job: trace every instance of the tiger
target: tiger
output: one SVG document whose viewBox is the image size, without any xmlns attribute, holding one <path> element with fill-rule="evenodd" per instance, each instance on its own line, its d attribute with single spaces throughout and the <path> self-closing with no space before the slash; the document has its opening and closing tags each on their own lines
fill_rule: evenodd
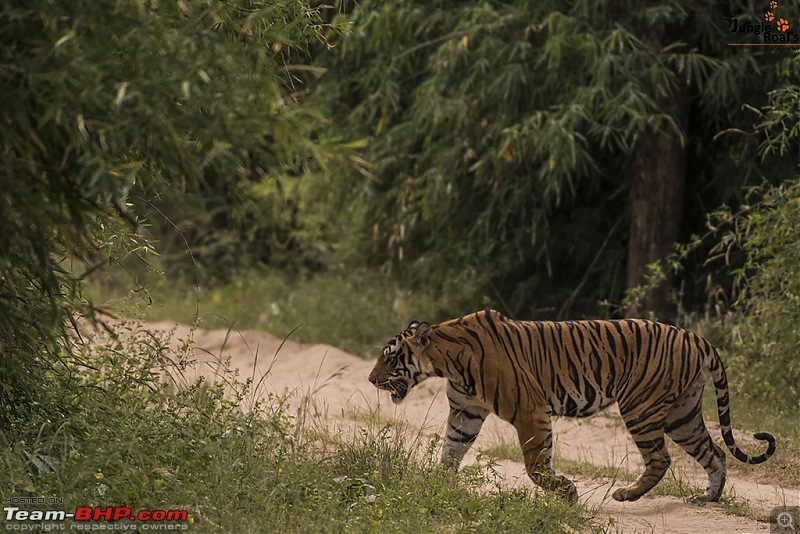
<svg viewBox="0 0 800 534">
<path fill-rule="evenodd" d="M 726 459 L 724 451 L 712 441 L 702 415 L 702 395 L 709 372 L 714 384 L 721 432 L 726 447 L 737 460 L 749 464 L 763 463 L 776 451 L 776 439 L 766 431 L 754 434 L 755 439 L 768 442 L 766 453 L 750 457 L 736 445 L 731 428 L 728 385 L 725 368 L 716 350 L 703 337 L 676 326 L 640 319 L 561 321 L 518 321 L 507 318 L 495 310 L 485 310 L 436 324 L 414 321 L 383 347 L 368 380 L 380 390 L 389 391 L 392 402 L 400 403 L 413 387 L 429 377 L 445 377 L 449 412 L 441 462 L 455 471 L 476 439 L 490 412 L 513 425 L 517 432 L 528 476 L 534 483 L 573 502 L 579 500 L 575 484 L 566 477 L 556 473 L 552 466 L 553 441 L 551 423 L 552 416 L 586 417 L 617 404 L 622 417 L 644 461 L 644 470 L 632 484 L 615 490 L 611 496 L 618 501 L 635 501 L 654 487 L 666 473 L 672 460 L 664 444 L 667 435 L 703 467 L 709 480 L 705 492 L 688 498 L 693 504 L 720 500 L 726 479 Z"/>
</svg>

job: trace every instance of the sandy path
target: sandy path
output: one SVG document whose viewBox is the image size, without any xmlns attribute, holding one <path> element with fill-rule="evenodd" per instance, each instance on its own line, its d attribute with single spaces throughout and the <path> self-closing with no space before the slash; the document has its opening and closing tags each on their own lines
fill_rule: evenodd
<svg viewBox="0 0 800 534">
<path fill-rule="evenodd" d="M 430 379 L 413 390 L 401 405 L 393 405 L 385 393 L 380 393 L 366 380 L 373 363 L 326 345 L 304 345 L 288 341 L 276 355 L 281 341 L 266 333 L 258 331 L 235 332 L 198 330 L 194 335 L 198 365 L 193 372 L 213 378 L 219 356 L 229 357 L 242 378 L 254 377 L 256 383 L 266 373 L 260 394 L 294 392 L 298 398 L 307 393 L 313 393 L 316 405 L 330 422 L 343 427 L 352 425 L 358 414 L 378 413 L 381 418 L 409 422 L 426 437 L 444 434 L 448 408 L 442 379 Z M 696 533 L 702 532 L 739 533 L 770 532 L 770 524 L 726 514 L 718 503 L 699 506 L 688 504 L 678 497 L 647 495 L 637 502 L 619 503 L 609 498 L 614 484 L 608 479 L 570 473 L 565 473 L 576 482 L 581 501 L 587 504 L 602 525 L 613 521 L 610 532 Z M 554 423 L 556 454 L 566 459 L 635 472 L 640 469 L 641 459 L 628 433 L 613 413 L 585 419 L 561 418 Z M 800 506 L 800 491 L 755 482 L 729 470 L 727 489 L 757 510 L 767 514 L 776 506 Z M 511 426 L 492 415 L 486 422 L 480 436 L 465 460 L 465 464 L 474 462 L 478 452 L 502 442 L 516 444 L 516 434 Z M 705 475 L 698 465 L 680 450 L 671 449 L 676 476 L 705 488 Z M 505 486 L 532 485 L 520 463 L 502 460 L 497 468 Z M 167 323 L 149 324 L 153 330 L 168 330 L 174 325 Z M 187 338 L 189 328 L 179 325 L 175 338 Z M 743 445 L 749 450 L 758 451 L 759 447 L 741 437 Z M 736 460 L 728 456 L 729 467 Z"/>
</svg>

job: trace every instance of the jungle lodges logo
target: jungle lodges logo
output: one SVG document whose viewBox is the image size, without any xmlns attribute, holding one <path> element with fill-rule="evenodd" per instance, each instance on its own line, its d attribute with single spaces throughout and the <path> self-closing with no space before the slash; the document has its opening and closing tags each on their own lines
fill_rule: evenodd
<svg viewBox="0 0 800 534">
<path fill-rule="evenodd" d="M 728 43 L 728 46 L 800 46 L 800 34 L 792 30 L 790 21 L 779 14 L 779 2 L 775 0 L 768 1 L 767 8 L 759 20 L 755 22 L 740 21 L 739 18 L 734 18 L 729 3 L 719 0 L 717 4 L 721 11 L 724 19 L 728 23 L 730 31 L 735 34 L 748 34 L 757 37 L 758 42 L 744 43 Z"/>
</svg>

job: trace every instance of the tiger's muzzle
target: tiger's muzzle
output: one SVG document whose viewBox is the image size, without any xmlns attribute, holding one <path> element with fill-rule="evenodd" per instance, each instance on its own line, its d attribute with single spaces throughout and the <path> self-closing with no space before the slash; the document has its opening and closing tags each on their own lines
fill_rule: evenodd
<svg viewBox="0 0 800 534">
<path fill-rule="evenodd" d="M 396 379 L 394 380 L 385 380 L 378 383 L 371 375 L 370 380 L 378 389 L 390 392 L 390 399 L 396 404 L 401 402 L 406 396 L 409 390 L 408 384 L 405 381 Z"/>
</svg>

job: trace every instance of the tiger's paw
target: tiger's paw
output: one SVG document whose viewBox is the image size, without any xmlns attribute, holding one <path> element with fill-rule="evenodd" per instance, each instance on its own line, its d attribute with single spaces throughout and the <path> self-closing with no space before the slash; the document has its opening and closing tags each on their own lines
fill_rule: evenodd
<svg viewBox="0 0 800 534">
<path fill-rule="evenodd" d="M 628 488 L 622 488 L 613 492 L 612 497 L 615 500 L 620 502 L 627 501 L 635 501 L 639 499 L 642 495 L 633 495 L 629 494 Z"/>
<path fill-rule="evenodd" d="M 578 495 L 576 487 L 573 485 L 569 494 L 567 498 L 570 503 L 576 503 L 578 500 Z"/>
<path fill-rule="evenodd" d="M 691 496 L 686 499 L 686 502 L 699 506 L 717 500 L 707 493 L 703 494 L 696 494 Z"/>
<path fill-rule="evenodd" d="M 563 486 L 557 490 L 557 494 L 571 503 L 576 503 L 578 500 L 578 494 L 577 490 L 575 486 L 571 481 L 565 479 L 564 478 L 565 482 Z"/>
</svg>

